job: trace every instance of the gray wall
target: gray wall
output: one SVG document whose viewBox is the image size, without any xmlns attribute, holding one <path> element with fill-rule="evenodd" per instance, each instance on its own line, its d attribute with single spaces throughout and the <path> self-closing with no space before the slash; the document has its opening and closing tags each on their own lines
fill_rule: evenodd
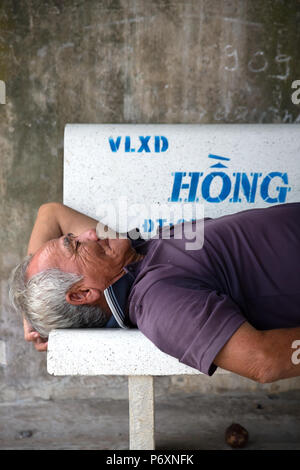
<svg viewBox="0 0 300 470">
<path fill-rule="evenodd" d="M 300 123 L 300 107 L 291 103 L 291 82 L 300 78 L 300 5 L 299 1 L 259 0 L 206 1 L 202 0 L 72 0 L 2 0 L 0 7 L 0 79 L 7 83 L 7 103 L 0 106 L 0 156 L 1 232 L 0 245 L 1 293 L 0 346 L 5 346 L 6 358 L 0 352 L 1 399 L 7 401 L 37 397 L 48 399 L 77 396 L 92 397 L 101 393 L 106 397 L 127 397 L 126 381 L 123 377 L 79 378 L 56 378 L 46 374 L 46 353 L 37 353 L 31 345 L 24 342 L 21 321 L 9 309 L 7 298 L 7 280 L 11 269 L 24 255 L 38 207 L 46 201 L 62 201 L 63 135 L 65 123 L 283 123 Z M 275 391 L 300 387 L 299 378 L 262 386 L 238 377 L 185 378 L 159 378 L 156 393 L 190 393 L 200 390 L 223 390 L 228 387 L 251 389 L 265 388 Z"/>
</svg>

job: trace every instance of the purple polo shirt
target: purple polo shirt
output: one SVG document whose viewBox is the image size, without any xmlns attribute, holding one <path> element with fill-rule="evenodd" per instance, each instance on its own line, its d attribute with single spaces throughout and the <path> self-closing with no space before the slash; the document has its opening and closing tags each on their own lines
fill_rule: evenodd
<svg viewBox="0 0 300 470">
<path fill-rule="evenodd" d="M 214 219 L 204 219 L 204 244 L 202 248 L 194 251 L 187 251 L 185 247 L 186 239 L 178 240 L 171 235 L 170 239 L 155 238 L 139 243 L 136 250 L 146 255 L 142 261 L 127 266 L 127 270 L 136 276 L 129 293 L 127 305 L 127 314 L 133 326 L 137 326 L 159 349 L 176 358 L 181 362 L 209 375 L 213 374 L 217 368 L 213 362 L 218 353 L 235 332 L 246 320 L 259 330 L 300 326 L 300 202 L 273 206 L 261 209 L 252 209 Z"/>
</svg>

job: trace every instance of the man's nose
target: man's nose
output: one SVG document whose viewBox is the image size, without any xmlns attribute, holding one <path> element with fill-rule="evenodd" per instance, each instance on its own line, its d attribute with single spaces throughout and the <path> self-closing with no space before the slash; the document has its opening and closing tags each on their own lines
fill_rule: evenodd
<svg viewBox="0 0 300 470">
<path fill-rule="evenodd" d="M 92 241 L 96 241 L 99 239 L 96 233 L 96 231 L 93 227 L 93 229 L 90 229 L 83 233 L 78 236 L 77 239 L 79 242 Z"/>
</svg>

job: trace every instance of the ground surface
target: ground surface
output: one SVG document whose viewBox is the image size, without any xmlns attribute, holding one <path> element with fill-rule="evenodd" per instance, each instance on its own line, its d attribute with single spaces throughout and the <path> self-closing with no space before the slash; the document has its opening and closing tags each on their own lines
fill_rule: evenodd
<svg viewBox="0 0 300 470">
<path fill-rule="evenodd" d="M 224 430 L 233 422 L 239 423 L 247 429 L 250 437 L 247 449 L 300 449 L 300 390 L 275 394 L 256 393 L 252 394 L 239 393 L 219 395 L 204 395 L 180 397 L 173 396 L 157 397 L 156 402 L 156 449 L 162 450 L 231 449 L 224 443 Z M 128 449 L 128 402 L 124 400 L 77 399 L 79 400 L 41 401 L 21 401 L 17 403 L 1 403 L 0 408 L 0 449 L 31 449 L 122 450 Z"/>
</svg>

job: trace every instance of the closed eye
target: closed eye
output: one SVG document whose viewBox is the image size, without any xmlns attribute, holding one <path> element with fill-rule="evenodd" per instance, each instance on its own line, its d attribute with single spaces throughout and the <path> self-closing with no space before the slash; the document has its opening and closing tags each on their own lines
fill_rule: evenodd
<svg viewBox="0 0 300 470">
<path fill-rule="evenodd" d="M 80 242 L 76 240 L 74 240 L 74 235 L 70 233 L 68 234 L 63 239 L 63 243 L 64 247 L 66 247 L 68 251 L 75 251 L 75 252 L 77 251 L 79 246 L 80 246 Z M 72 249 L 73 247 L 73 250 Z"/>
<path fill-rule="evenodd" d="M 68 236 L 65 236 L 63 239 L 63 244 L 68 250 L 70 247 L 70 240 Z"/>
<path fill-rule="evenodd" d="M 75 251 L 77 251 L 79 246 L 80 246 L 81 243 L 77 240 L 73 240 L 75 239 L 75 235 L 72 233 L 68 233 L 67 235 L 69 238 L 70 239 L 73 241 L 75 241 Z"/>
</svg>

